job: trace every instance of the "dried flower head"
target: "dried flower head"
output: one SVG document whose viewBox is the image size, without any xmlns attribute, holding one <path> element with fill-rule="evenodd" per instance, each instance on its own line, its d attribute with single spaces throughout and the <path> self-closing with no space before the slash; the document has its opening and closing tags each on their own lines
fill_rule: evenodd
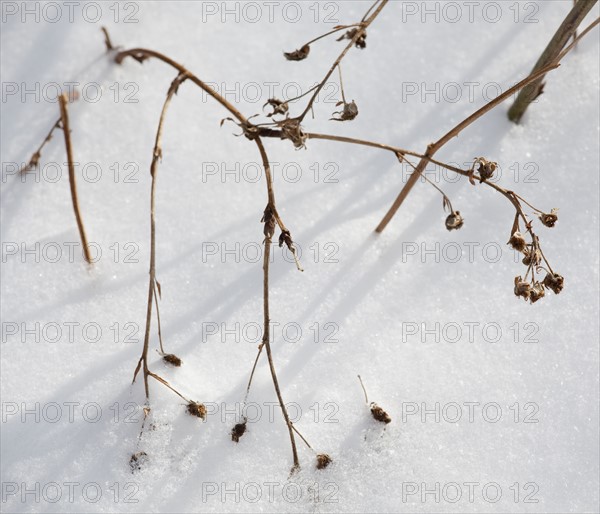
<svg viewBox="0 0 600 514">
<path fill-rule="evenodd" d="M 276 221 L 274 213 L 272 208 L 270 204 L 265 208 L 261 222 L 264 223 L 264 227 L 263 232 L 266 238 L 271 239 L 275 232 L 276 225 Z"/>
<path fill-rule="evenodd" d="M 518 297 L 522 297 L 526 300 L 529 300 L 531 293 L 531 284 L 523 280 L 522 276 L 517 276 L 514 280 L 514 294 Z"/>
<path fill-rule="evenodd" d="M 244 434 L 246 432 L 247 426 L 247 420 L 245 420 L 241 423 L 239 423 L 235 425 L 231 431 L 231 435 L 232 441 L 236 442 L 237 443 Z"/>
<path fill-rule="evenodd" d="M 547 288 L 552 290 L 555 294 L 559 294 L 563 290 L 564 284 L 564 280 L 563 276 L 562 276 L 557 273 L 552 273 L 548 272 L 543 281 L 543 285 Z"/>
<path fill-rule="evenodd" d="M 269 104 L 273 108 L 273 112 L 268 114 L 267 113 L 267 117 L 271 117 L 278 114 L 282 115 L 286 115 L 288 113 L 289 107 L 288 103 L 278 99 L 272 98 L 267 101 L 263 106 L 263 108 Z"/>
<path fill-rule="evenodd" d="M 556 222 L 558 218 L 557 214 L 558 210 L 557 208 L 553 208 L 549 214 L 545 213 L 539 214 L 539 218 L 543 225 L 550 228 L 554 227 Z"/>
<path fill-rule="evenodd" d="M 173 365 L 171 366 L 179 367 L 183 364 L 180 358 L 173 354 L 166 354 L 163 356 L 163 360 L 167 363 Z"/>
<path fill-rule="evenodd" d="M 142 467 L 148 460 L 148 456 L 145 452 L 141 451 L 137 452 L 131 456 L 129 463 L 132 473 L 139 471 Z"/>
<path fill-rule="evenodd" d="M 516 230 L 512 235 L 507 244 L 508 244 L 514 249 L 520 252 L 524 252 L 527 246 L 527 243 L 522 233 Z"/>
<path fill-rule="evenodd" d="M 356 118 L 358 114 L 358 108 L 354 100 L 348 103 L 342 101 L 337 103 L 336 106 L 343 105 L 343 110 L 334 112 L 333 115 L 337 115 L 340 117 L 333 117 L 329 120 L 340 121 L 350 121 Z"/>
<path fill-rule="evenodd" d="M 480 178 L 480 183 L 492 177 L 497 167 L 497 163 L 495 162 L 489 161 L 482 157 L 475 158 L 475 164 L 479 165 L 477 170 L 479 174 Z"/>
<path fill-rule="evenodd" d="M 357 27 L 351 29 L 347 31 L 340 37 L 335 41 L 341 41 L 345 39 L 352 40 L 360 29 L 361 28 Z M 363 30 L 361 35 L 357 39 L 355 43 L 355 47 L 362 49 L 366 48 L 366 41 L 367 35 L 366 30 Z"/>
<path fill-rule="evenodd" d="M 292 52 L 284 52 L 285 58 L 290 61 L 300 61 L 305 59 L 309 54 L 310 50 L 310 46 L 307 44 L 299 49 Z"/>
<path fill-rule="evenodd" d="M 294 145 L 296 149 L 304 148 L 307 137 L 302 128 L 298 119 L 289 118 L 277 123 L 281 130 L 281 139 L 287 139 L 291 140 Z"/>
<path fill-rule="evenodd" d="M 536 248 L 535 250 L 529 249 L 524 250 L 524 257 L 522 261 L 526 266 L 532 265 L 537 266 L 541 263 L 542 257 L 540 250 Z"/>
<path fill-rule="evenodd" d="M 205 420 L 206 418 L 207 410 L 204 404 L 199 403 L 192 401 L 187 405 L 187 412 L 191 415 L 199 418 Z"/>
<path fill-rule="evenodd" d="M 459 211 L 452 211 L 447 217 L 445 223 L 446 228 L 450 231 L 459 229 L 464 225 L 464 220 L 461 215 Z"/>
<path fill-rule="evenodd" d="M 317 462 L 316 466 L 318 470 L 324 469 L 332 462 L 332 458 L 327 454 L 318 454 L 317 457 Z"/>
<path fill-rule="evenodd" d="M 530 300 L 532 304 L 534 303 L 545 296 L 545 290 L 543 286 L 540 282 L 536 281 L 531 289 Z"/>
<path fill-rule="evenodd" d="M 373 401 L 370 406 L 371 413 L 373 418 L 378 421 L 387 424 L 391 422 L 392 420 L 388 413 L 379 406 Z"/>
</svg>

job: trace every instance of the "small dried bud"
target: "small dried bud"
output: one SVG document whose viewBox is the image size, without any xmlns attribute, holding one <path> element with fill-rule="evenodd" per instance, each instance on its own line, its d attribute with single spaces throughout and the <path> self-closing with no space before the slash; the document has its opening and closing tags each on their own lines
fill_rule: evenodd
<svg viewBox="0 0 600 514">
<path fill-rule="evenodd" d="M 167 354 L 163 356 L 163 360 L 167 363 L 173 365 L 171 366 L 179 367 L 183 364 L 180 358 L 173 354 Z"/>
<path fill-rule="evenodd" d="M 555 294 L 559 294 L 563 290 L 564 284 L 564 280 L 563 276 L 562 276 L 557 273 L 547 273 L 547 274 L 543 281 L 543 285 L 547 288 L 552 290 Z"/>
<path fill-rule="evenodd" d="M 148 460 L 148 456 L 145 452 L 141 451 L 131 455 L 129 463 L 132 473 L 139 471 L 142 467 Z"/>
<path fill-rule="evenodd" d="M 207 410 L 204 404 L 199 403 L 191 401 L 187 406 L 187 412 L 191 415 L 199 418 L 205 420 L 206 418 Z"/>
<path fill-rule="evenodd" d="M 239 423 L 235 425 L 231 431 L 231 435 L 232 441 L 236 442 L 237 443 L 244 434 L 246 431 L 247 420 L 245 420 L 241 423 Z"/>
<path fill-rule="evenodd" d="M 272 209 L 270 205 L 266 205 L 268 206 L 265 208 L 261 222 L 264 223 L 264 227 L 263 232 L 266 238 L 271 239 L 275 232 L 276 224 L 276 220 Z"/>
<path fill-rule="evenodd" d="M 545 290 L 542 284 L 541 283 L 536 281 L 533 286 L 531 291 L 530 300 L 532 304 L 534 303 L 545 296 Z"/>
<path fill-rule="evenodd" d="M 477 170 L 480 176 L 480 183 L 492 177 L 497 167 L 497 163 L 495 162 L 489 161 L 482 157 L 480 157 L 475 159 L 475 163 L 480 165 Z"/>
<path fill-rule="evenodd" d="M 454 211 L 446 217 L 445 225 L 448 231 L 459 229 L 463 226 L 464 220 L 461 215 L 459 211 Z"/>
<path fill-rule="evenodd" d="M 527 249 L 523 252 L 525 256 L 522 261 L 527 267 L 533 263 L 534 266 L 538 266 L 541 263 L 542 257 L 541 253 L 539 249 L 531 250 Z"/>
<path fill-rule="evenodd" d="M 539 218 L 543 225 L 550 228 L 554 227 L 557 220 L 558 220 L 558 216 L 557 215 L 558 209 L 554 208 L 553 208 L 549 214 L 543 213 L 539 215 Z"/>
<path fill-rule="evenodd" d="M 526 300 L 530 299 L 531 291 L 531 284 L 523 280 L 521 276 L 517 276 L 514 280 L 514 294 L 518 297 L 522 297 Z"/>
<path fill-rule="evenodd" d="M 326 454 L 318 454 L 317 457 L 317 462 L 316 466 L 318 470 L 325 469 L 332 461 L 332 460 L 330 456 Z"/>
<path fill-rule="evenodd" d="M 388 413 L 375 403 L 375 402 L 371 402 L 371 413 L 373 418 L 378 421 L 387 424 L 391 422 L 392 420 Z"/>
<path fill-rule="evenodd" d="M 358 108 L 353 99 L 350 103 L 338 102 L 337 106 L 343 104 L 344 106 L 342 111 L 337 111 L 333 113 L 334 116 L 337 115 L 340 117 L 333 117 L 329 120 L 340 121 L 350 121 L 356 118 L 358 114 Z"/>
<path fill-rule="evenodd" d="M 341 41 L 345 39 L 352 40 L 358 32 L 359 28 L 357 27 L 351 29 L 346 32 L 339 38 L 335 41 Z M 363 31 L 356 41 L 355 44 L 356 47 L 362 49 L 366 48 L 366 39 L 367 35 L 366 31 Z"/>
<path fill-rule="evenodd" d="M 278 114 L 285 115 L 288 113 L 289 108 L 288 103 L 278 99 L 272 98 L 267 101 L 263 106 L 263 109 L 266 105 L 270 105 L 274 109 L 272 113 L 267 114 L 267 117 L 271 117 Z"/>
<path fill-rule="evenodd" d="M 524 252 L 527 246 L 527 243 L 523 235 L 519 231 L 515 231 L 512 235 L 507 244 L 511 245 L 512 248 L 520 252 Z"/>
<path fill-rule="evenodd" d="M 285 58 L 290 61 L 300 61 L 305 59 L 309 55 L 310 49 L 310 45 L 305 45 L 299 49 L 292 52 L 284 52 Z"/>
</svg>

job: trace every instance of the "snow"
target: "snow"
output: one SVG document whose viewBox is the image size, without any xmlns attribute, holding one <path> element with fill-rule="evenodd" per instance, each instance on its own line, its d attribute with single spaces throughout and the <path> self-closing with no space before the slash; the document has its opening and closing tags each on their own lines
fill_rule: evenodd
<svg viewBox="0 0 600 514">
<path fill-rule="evenodd" d="M 329 453 L 334 464 L 316 471 L 314 454 L 297 438 L 302 470 L 290 478 L 291 450 L 264 354 L 249 397 L 255 419 L 237 445 L 230 440 L 259 341 L 255 331 L 262 321 L 261 217 L 268 198 L 257 150 L 232 123 L 218 124 L 229 113 L 186 81 L 167 112 L 157 192 L 157 276 L 162 286 L 161 319 L 166 349 L 184 360 L 181 369 L 169 368 L 161 361 L 153 323 L 149 366 L 189 398 L 206 404 L 210 412 L 206 423 L 185 413 L 185 402 L 155 381 L 150 383 L 152 412 L 140 442 L 144 381 L 130 382 L 143 344 L 148 279 L 150 164 L 159 112 L 174 71 L 159 61 L 113 63 L 105 54 L 100 26 L 107 25 L 114 44 L 160 50 L 218 88 L 248 116 L 259 113 L 272 88 L 279 99 L 321 79 L 344 45 L 329 38 L 312 45 L 308 60 L 288 63 L 282 55 L 338 24 L 360 20 L 370 2 L 298 3 L 299 20 L 293 3 L 155 2 L 101 3 L 101 21 L 85 21 L 96 14 L 76 8 L 70 22 L 65 4 L 56 24 L 49 4 L 2 3 L 2 308 L 2 509 L 15 512 L 598 512 L 598 296 L 599 42 L 597 28 L 547 78 L 545 90 L 518 127 L 506 120 L 507 102 L 464 131 L 438 153 L 438 159 L 467 166 L 479 155 L 500 163 L 500 184 L 546 210 L 560 208 L 557 227 L 537 229 L 547 258 L 565 278 L 565 290 L 531 306 L 513 296 L 513 277 L 523 271 L 506 245 L 514 216 L 510 203 L 495 191 L 432 169 L 428 176 L 444 189 L 466 220 L 461 231 L 446 232 L 440 194 L 421 181 L 382 235 L 372 233 L 410 173 L 388 152 L 312 139 L 297 152 L 289 141 L 266 140 L 280 213 L 302 251 L 303 274 L 275 245 L 270 284 L 274 358 L 284 398 L 299 429 L 317 451 Z M 390 2 L 369 30 L 366 50 L 351 49 L 342 66 L 346 98 L 356 100 L 360 115 L 348 124 L 328 121 L 340 97 L 336 78 L 304 123 L 306 130 L 364 138 L 419 151 L 494 96 L 525 76 L 572 4 L 565 2 L 495 3 L 455 3 L 463 18 L 454 24 L 452 8 L 429 2 Z M 77 245 L 73 260 L 67 250 L 80 242 L 70 201 L 62 133 L 58 132 L 42 152 L 41 169 L 21 179 L 13 170 L 28 159 L 59 114 L 50 84 L 77 81 L 90 95 L 70 106 L 73 147 L 78 162 L 79 198 L 88 236 L 102 255 L 89 270 Z M 361 374 L 370 397 L 393 417 L 385 429 L 371 417 L 356 375 Z M 140 471 L 132 473 L 127 461 L 138 450 L 150 456 Z M 37 83 L 41 96 L 19 94 Z M 23 8 L 40 11 L 22 21 Z M 599 16 L 596 5 L 582 26 Z"/>
</svg>

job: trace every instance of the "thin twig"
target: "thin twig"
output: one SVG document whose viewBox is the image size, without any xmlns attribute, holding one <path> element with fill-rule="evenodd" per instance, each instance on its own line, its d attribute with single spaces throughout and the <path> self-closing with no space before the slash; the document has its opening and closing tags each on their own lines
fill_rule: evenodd
<svg viewBox="0 0 600 514">
<path fill-rule="evenodd" d="M 357 375 L 364 393 L 366 402 L 367 404 L 369 403 L 368 398 L 367 392 L 360 375 Z"/>
<path fill-rule="evenodd" d="M 444 135 L 437 141 L 429 145 L 423 157 L 418 164 L 415 170 L 411 175 L 396 199 L 377 227 L 376 232 L 381 233 L 395 214 L 418 180 L 432 156 L 448 142 L 459 134 L 463 130 L 475 121 L 505 100 L 513 94 L 552 70 L 558 67 L 559 63 L 553 63 L 533 73 L 476 111 L 458 124 Z"/>
<path fill-rule="evenodd" d="M 28 163 L 23 166 L 18 173 L 25 173 L 30 170 L 37 168 L 43 147 L 52 139 L 53 131 L 60 127 L 61 123 L 61 117 L 59 117 L 53 125 L 36 151 L 32 155 Z"/>
<path fill-rule="evenodd" d="M 170 85 L 160 116 L 153 150 L 151 167 L 150 171 L 152 180 L 151 189 L 150 212 L 151 238 L 149 280 L 146 322 L 143 351 L 135 371 L 133 379 L 134 383 L 141 366 L 143 365 L 143 372 L 146 397 L 149 400 L 149 390 L 148 377 L 151 373 L 148 368 L 148 354 L 152 313 L 152 304 L 156 288 L 156 241 L 155 218 L 155 203 L 158 163 L 161 159 L 162 155 L 161 141 L 165 116 L 173 95 L 177 92 L 179 85 L 189 77 L 186 72 L 180 72 Z"/>
<path fill-rule="evenodd" d="M 80 211 L 77 193 L 76 180 L 70 130 L 67 103 L 68 105 L 68 95 L 65 93 L 59 96 L 59 100 L 61 119 L 61 124 L 65 139 L 65 143 L 68 163 L 69 176 L 69 180 L 72 203 L 78 228 L 83 249 L 84 257 L 88 264 L 92 264 L 90 252 L 83 222 Z"/>
<path fill-rule="evenodd" d="M 301 115 L 297 119 L 301 122 L 311 109 L 319 93 L 327 82 L 334 71 L 339 64 L 358 39 L 362 37 L 369 26 L 375 19 L 388 2 L 388 0 L 381 0 L 374 12 L 367 18 L 362 21 L 351 40 L 338 57 L 320 83 Z M 373 9 L 372 5 L 369 11 Z"/>
</svg>

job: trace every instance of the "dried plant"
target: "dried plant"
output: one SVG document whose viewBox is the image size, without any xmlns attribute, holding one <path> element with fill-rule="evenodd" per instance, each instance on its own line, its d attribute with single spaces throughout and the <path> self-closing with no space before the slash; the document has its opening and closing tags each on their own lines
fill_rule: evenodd
<svg viewBox="0 0 600 514">
<path fill-rule="evenodd" d="M 407 182 L 375 231 L 382 232 L 421 176 L 427 164 L 432 163 L 465 177 L 473 185 L 486 185 L 509 200 L 516 210 L 508 243 L 514 250 L 523 254 L 524 272 L 514 278 L 514 293 L 518 297 L 534 303 L 545 297 L 546 288 L 559 295 L 564 286 L 564 278 L 554 271 L 544 254 L 538 237 L 533 228 L 534 219 L 525 212 L 529 207 L 543 226 L 553 228 L 558 220 L 557 208 L 542 212 L 517 194 L 490 181 L 496 171 L 497 163 L 484 157 L 476 157 L 470 169 L 462 169 L 434 159 L 435 153 L 467 127 L 515 93 L 530 85 L 539 83 L 548 72 L 557 68 L 560 61 L 579 40 L 598 24 L 598 20 L 576 37 L 567 48 L 562 45 L 558 55 L 536 67 L 530 75 L 456 125 L 422 153 L 373 141 L 329 134 L 312 133 L 303 126 L 307 113 L 312 112 L 315 100 L 334 72 L 338 70 L 342 99 L 336 106 L 344 106 L 329 119 L 336 121 L 352 121 L 358 116 L 357 102 L 346 100 L 341 73 L 341 62 L 352 48 L 365 49 L 367 30 L 384 9 L 389 0 L 376 0 L 358 23 L 342 25 L 299 46 L 297 50 L 283 53 L 286 60 L 301 61 L 309 57 L 311 45 L 331 35 L 345 31 L 335 40 L 348 42 L 320 82 L 295 98 L 281 99 L 271 98 L 262 106 L 271 108 L 264 123 L 251 122 L 258 114 L 247 118 L 225 98 L 178 62 L 159 52 L 143 48 L 123 50 L 113 45 L 107 30 L 103 28 L 106 50 L 116 63 L 122 64 L 128 57 L 142 63 L 149 59 L 157 59 L 175 69 L 178 73 L 168 90 L 160 116 L 152 153 L 150 206 L 151 246 L 144 346 L 132 380 L 142 371 L 146 400 L 144 419 L 138 440 L 139 446 L 147 419 L 151 414 L 149 382 L 150 376 L 185 400 L 187 414 L 206 420 L 207 412 L 205 405 L 187 398 L 160 376 L 150 370 L 148 364 L 152 315 L 155 309 L 158 328 L 159 351 L 164 363 L 177 367 L 183 365 L 180 357 L 164 352 L 158 300 L 162 297 L 162 288 L 156 277 L 156 232 L 155 205 L 158 165 L 162 158 L 161 140 L 165 115 L 173 97 L 183 82 L 193 83 L 228 111 L 230 116 L 220 122 L 233 121 L 241 130 L 241 135 L 256 145 L 265 172 L 267 200 L 261 219 L 264 249 L 262 270 L 263 280 L 263 335 L 250 375 L 244 399 L 246 405 L 259 359 L 265 350 L 272 381 L 288 432 L 292 453 L 292 473 L 300 467 L 295 438 L 296 434 L 316 456 L 316 469 L 325 469 L 333 460 L 327 453 L 317 453 L 290 420 L 283 398 L 275 367 L 270 332 L 269 268 L 272 240 L 279 228 L 278 245 L 285 245 L 294 256 L 298 270 L 302 270 L 291 233 L 285 225 L 277 209 L 269 159 L 262 138 L 276 138 L 290 141 L 296 149 L 305 149 L 310 140 L 321 140 L 369 147 L 394 153 L 399 162 L 408 164 L 413 170 Z M 43 148 L 50 140 L 55 129 L 63 128 L 70 163 L 72 163 L 65 98 L 61 102 L 61 118 L 57 120 L 24 169 L 37 168 Z M 422 177 L 442 195 L 443 209 L 447 211 L 445 226 L 448 230 L 460 229 L 464 224 L 463 215 L 453 207 L 449 197 L 435 184 Z M 392 421 L 388 413 L 375 402 L 369 403 L 365 387 L 359 376 L 371 417 L 385 426 Z M 231 440 L 238 443 L 247 430 L 248 419 L 242 418 L 231 430 Z M 144 451 L 138 451 L 129 459 L 132 471 L 138 470 L 148 457 Z M 300 113 L 294 116 L 289 113 L 293 104 L 311 94 Z M 78 211 L 74 194 L 74 208 Z M 74 191 L 74 179 L 70 185 Z M 419 160 L 413 165 L 412 158 Z M 80 232 L 84 239 L 81 223 Z"/>
</svg>

